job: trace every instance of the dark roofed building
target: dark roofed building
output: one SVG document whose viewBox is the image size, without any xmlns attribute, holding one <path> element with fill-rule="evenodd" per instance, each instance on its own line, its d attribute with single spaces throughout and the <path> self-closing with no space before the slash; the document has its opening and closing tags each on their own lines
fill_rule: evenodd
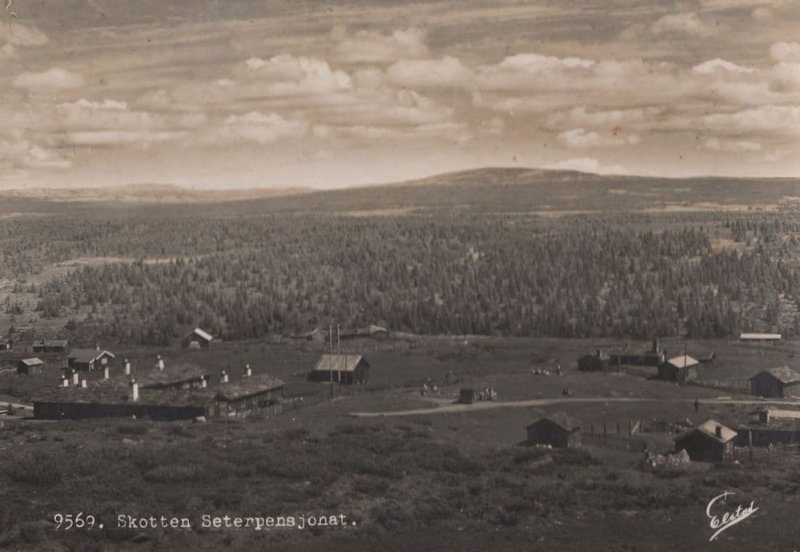
<svg viewBox="0 0 800 552">
<path fill-rule="evenodd" d="M 41 373 L 44 363 L 40 358 L 33 358 L 23 359 L 18 362 L 17 367 L 17 374 L 22 375 L 28 375 Z"/>
<path fill-rule="evenodd" d="M 244 416 L 278 404 L 279 398 L 284 387 L 284 382 L 267 374 L 259 374 L 245 377 L 236 381 L 221 382 L 215 388 L 216 393 L 214 401 L 214 415 L 221 416 Z"/>
<path fill-rule="evenodd" d="M 33 352 L 42 353 L 67 353 L 69 350 L 69 340 L 47 339 L 37 339 L 33 341 L 32 348 Z"/>
<path fill-rule="evenodd" d="M 583 356 L 578 359 L 578 369 L 582 371 L 607 371 L 610 366 L 611 357 L 598 349 L 594 354 L 588 354 Z"/>
<path fill-rule="evenodd" d="M 185 348 L 204 349 L 209 348 L 213 338 L 210 334 L 200 328 L 195 328 L 192 332 L 185 337 L 183 341 L 183 345 Z"/>
<path fill-rule="evenodd" d="M 731 429 L 713 420 L 708 420 L 702 424 L 686 431 L 675 438 L 675 451 L 686 450 L 692 461 L 707 462 L 722 462 L 730 458 L 734 451 L 734 443 L 737 433 Z"/>
<path fill-rule="evenodd" d="M 680 356 L 671 358 L 660 364 L 658 370 L 659 378 L 668 381 L 674 381 L 683 386 L 690 381 L 697 379 L 698 375 L 698 371 L 699 361 L 689 355 L 685 354 Z"/>
<path fill-rule="evenodd" d="M 545 417 L 537 421 L 527 427 L 527 441 L 530 444 L 547 445 L 563 448 L 572 447 L 580 445 L 580 426 L 573 420 L 569 417 L 563 414 L 557 414 Z"/>
<path fill-rule="evenodd" d="M 115 355 L 107 350 L 89 349 L 73 349 L 68 355 L 68 367 L 73 370 L 78 371 L 83 371 L 99 369 L 103 368 L 109 364 L 109 362 L 114 360 Z"/>
<path fill-rule="evenodd" d="M 800 397 L 800 374 L 791 369 L 787 366 L 782 366 L 762 371 L 750 378 L 751 394 L 762 397 L 775 398 Z"/>
<path fill-rule="evenodd" d="M 368 382 L 369 370 L 369 363 L 360 355 L 336 354 L 323 354 L 308 377 L 310 381 L 339 383 L 344 384 L 359 384 Z"/>
</svg>

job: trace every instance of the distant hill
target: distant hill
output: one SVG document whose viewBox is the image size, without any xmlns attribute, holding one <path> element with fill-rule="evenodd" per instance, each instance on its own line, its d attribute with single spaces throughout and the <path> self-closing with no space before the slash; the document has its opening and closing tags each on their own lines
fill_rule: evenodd
<svg viewBox="0 0 800 552">
<path fill-rule="evenodd" d="M 92 210 L 97 203 L 114 204 L 119 207 L 134 208 L 139 204 L 146 205 L 163 204 L 173 210 L 182 205 L 190 211 L 203 204 L 222 214 L 254 214 L 266 212 L 322 212 L 353 215 L 387 215 L 423 210 L 476 210 L 498 212 L 531 212 L 554 216 L 570 214 L 615 211 L 663 212 L 772 210 L 790 206 L 800 206 L 800 179 L 722 178 L 718 177 L 673 179 L 652 177 L 599 175 L 570 171 L 511 168 L 486 168 L 445 174 L 409 182 L 325 191 L 315 191 L 303 188 L 275 190 L 266 189 L 202 190 L 153 185 L 96 189 L 20 190 L 0 192 L 7 205 L 0 212 L 61 211 L 53 203 L 71 202 L 73 210 L 81 202 L 83 209 Z"/>
</svg>

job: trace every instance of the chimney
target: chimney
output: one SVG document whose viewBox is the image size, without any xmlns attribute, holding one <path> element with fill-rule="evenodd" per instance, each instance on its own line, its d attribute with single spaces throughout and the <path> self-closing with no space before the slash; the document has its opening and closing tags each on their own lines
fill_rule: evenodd
<svg viewBox="0 0 800 552">
<path fill-rule="evenodd" d="M 100 351 L 100 346 L 98 342 L 96 345 L 96 351 L 100 352 L 98 351 Z"/>
<path fill-rule="evenodd" d="M 207 388 L 207 377 L 204 375 L 202 375 L 200 381 L 200 388 Z"/>
<path fill-rule="evenodd" d="M 81 388 L 87 388 L 87 381 L 85 378 L 81 380 Z"/>
<path fill-rule="evenodd" d="M 244 375 L 245 377 L 249 377 L 252 376 L 252 370 L 248 362 L 245 367 L 245 371 Z"/>
<path fill-rule="evenodd" d="M 125 362 L 124 371 L 125 375 L 130 375 L 131 373 L 131 365 L 128 359 L 126 357 Z"/>
<path fill-rule="evenodd" d="M 134 378 L 131 378 L 129 386 L 129 402 L 138 402 L 139 398 L 139 391 L 138 384 Z"/>
<path fill-rule="evenodd" d="M 77 371 L 75 371 L 72 373 L 73 379 L 73 385 L 78 386 L 79 384 L 79 375 Z"/>
<path fill-rule="evenodd" d="M 601 351 L 602 350 L 598 349 L 596 351 L 596 356 L 598 359 L 601 355 Z"/>
<path fill-rule="evenodd" d="M 229 380 L 227 372 L 223 369 L 221 373 L 221 383 L 228 383 Z"/>
<path fill-rule="evenodd" d="M 65 375 L 63 375 L 61 381 L 62 388 L 63 387 L 69 387 L 69 378 Z"/>
<path fill-rule="evenodd" d="M 715 433 L 717 438 L 722 438 L 722 427 L 721 425 L 717 425 L 715 429 Z"/>
<path fill-rule="evenodd" d="M 156 364 L 157 368 L 161 371 L 163 371 L 165 367 L 164 360 L 160 357 L 162 356 L 158 355 Z"/>
<path fill-rule="evenodd" d="M 109 367 L 106 365 L 104 368 L 104 379 L 107 380 L 108 380 L 110 375 L 109 372 Z"/>
</svg>

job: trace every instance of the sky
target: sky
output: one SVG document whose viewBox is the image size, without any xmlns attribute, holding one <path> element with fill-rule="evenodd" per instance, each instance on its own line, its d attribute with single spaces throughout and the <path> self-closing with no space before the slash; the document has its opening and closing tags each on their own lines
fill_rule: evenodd
<svg viewBox="0 0 800 552">
<path fill-rule="evenodd" d="M 413 179 L 439 173 L 489 166 L 571 169 L 597 173 L 680 177 L 702 175 L 800 178 L 800 3 L 796 0 L 577 1 L 449 0 L 408 1 L 348 0 L 321 2 L 293 0 L 13 0 L 0 16 L 0 188 L 121 186 L 140 184 L 172 184 L 196 188 L 289 187 L 334 188 Z"/>
</svg>

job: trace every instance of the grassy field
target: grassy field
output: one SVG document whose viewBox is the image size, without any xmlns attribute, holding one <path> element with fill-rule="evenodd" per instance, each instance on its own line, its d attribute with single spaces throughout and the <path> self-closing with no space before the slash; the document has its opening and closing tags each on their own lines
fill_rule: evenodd
<svg viewBox="0 0 800 552">
<path fill-rule="evenodd" d="M 711 535 L 704 512 L 707 501 L 725 490 L 736 492 L 738 501 L 756 500 L 760 509 L 754 517 L 725 533 L 719 542 L 731 550 L 755 550 L 764 541 L 786 550 L 798 545 L 791 512 L 800 480 L 795 474 L 796 455 L 785 453 L 751 462 L 744 453 L 738 466 L 694 465 L 664 473 L 640 470 L 641 442 L 661 452 L 671 448 L 671 434 L 633 436 L 630 450 L 595 443 L 576 450 L 545 450 L 521 446 L 525 426 L 546 414 L 565 411 L 585 427 L 606 425 L 612 433 L 632 419 L 651 418 L 673 422 L 714 418 L 729 424 L 746 418 L 747 406 L 703 404 L 696 414 L 692 402 L 721 395 L 717 390 L 681 387 L 631 374 L 579 374 L 573 360 L 587 350 L 616 343 L 543 339 L 429 338 L 398 343 L 382 342 L 366 354 L 372 366 L 369 385 L 329 401 L 326 385 L 308 386 L 302 377 L 322 350 L 309 344 L 266 342 L 222 343 L 206 352 L 165 349 L 117 350 L 118 360 L 127 355 L 143 371 L 160 352 L 168 365 L 192 361 L 213 371 L 250 362 L 256 372 L 266 371 L 288 381 L 287 394 L 322 393 L 312 400 L 288 402 L 281 414 L 256 419 L 161 423 L 133 420 L 35 422 L 0 430 L 4 499 L 0 512 L 0 550 L 144 550 L 266 547 L 271 550 L 401 550 L 437 548 L 467 550 L 586 550 L 603 541 L 606 550 L 649 550 L 700 549 Z M 461 386 L 489 386 L 498 390 L 500 400 L 559 397 L 564 386 L 570 386 L 574 397 L 638 397 L 652 400 L 634 403 L 585 403 L 536 408 L 502 409 L 402 418 L 352 418 L 350 412 L 428 407 L 452 401 Z M 203 529 L 202 515 L 265 516 L 342 513 L 357 525 L 298 530 Z M 750 358 L 773 364 L 785 362 L 794 344 L 743 352 L 741 346 L 720 342 L 688 343 L 689 350 L 714 350 L 719 358 L 714 369 L 744 375 Z M 58 368 L 35 377 L 0 374 L 0 394 L 29 398 L 40 388 L 57 384 Z M 188 517 L 193 529 L 132 529 L 115 527 L 118 514 Z M 67 531 L 54 529 L 53 514 L 82 512 L 95 514 L 105 528 Z M 438 396 L 422 396 L 419 391 L 424 381 L 440 382 L 449 370 L 461 381 L 441 387 Z M 565 368 L 563 377 L 532 376 L 531 367 L 551 367 L 558 361 Z M 676 526 L 681 528 L 680 547 L 675 537 Z"/>
</svg>

